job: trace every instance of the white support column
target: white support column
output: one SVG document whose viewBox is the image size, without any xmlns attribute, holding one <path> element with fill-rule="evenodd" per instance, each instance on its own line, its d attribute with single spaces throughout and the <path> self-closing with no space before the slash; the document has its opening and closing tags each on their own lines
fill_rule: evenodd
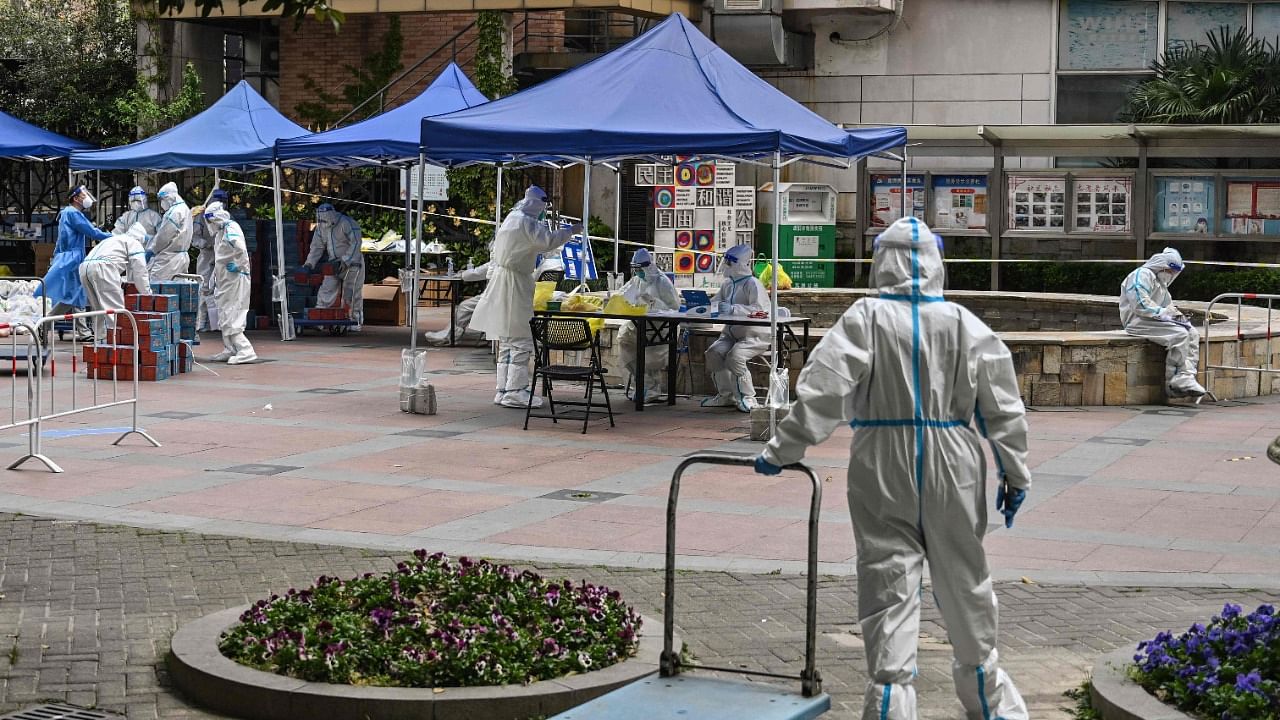
<svg viewBox="0 0 1280 720">
<path fill-rule="evenodd" d="M 416 351 L 417 345 L 417 322 L 418 294 L 422 239 L 424 224 L 425 169 L 426 161 L 425 152 L 421 152 L 419 162 L 419 177 L 416 191 L 417 201 L 417 230 L 416 237 L 411 239 L 413 252 L 413 270 L 411 276 L 411 286 L 409 291 L 410 301 L 408 316 L 411 333 L 410 351 Z M 451 327 L 450 332 L 455 331 Z"/>
<path fill-rule="evenodd" d="M 773 214 L 771 228 L 772 285 L 771 294 L 770 331 L 770 344 L 771 352 L 769 386 L 772 387 L 772 379 L 778 368 L 779 353 L 781 349 L 778 345 L 777 315 L 778 311 L 778 290 L 780 239 L 780 222 L 782 218 L 782 210 L 780 189 L 781 179 L 781 151 L 775 151 L 773 166 Z M 770 438 L 775 433 L 777 421 L 775 408 L 770 407 Z"/>
<path fill-rule="evenodd" d="M 285 274 L 285 254 L 283 230 L 281 175 L 281 168 L 278 161 L 272 164 L 274 211 L 277 258 L 277 274 L 274 281 L 279 289 L 280 298 L 279 302 L 280 314 L 279 321 L 282 341 L 293 340 L 292 324 L 289 312 L 287 287 L 284 280 Z M 218 178 L 215 174 L 215 184 Z"/>
</svg>

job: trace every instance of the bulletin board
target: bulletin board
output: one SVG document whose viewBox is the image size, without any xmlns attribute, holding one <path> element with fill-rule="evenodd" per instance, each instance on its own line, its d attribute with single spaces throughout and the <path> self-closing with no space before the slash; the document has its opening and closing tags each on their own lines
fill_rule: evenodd
<svg viewBox="0 0 1280 720">
<path fill-rule="evenodd" d="M 1154 232 L 1169 233 L 1212 234 L 1212 223 L 1215 216 L 1214 204 L 1215 180 L 1212 176 L 1156 176 L 1155 181 L 1154 220 Z"/>
<path fill-rule="evenodd" d="M 1225 210 L 1222 231 L 1223 235 L 1280 235 L 1280 178 L 1253 179 L 1228 177 L 1224 180 L 1225 188 Z"/>
<path fill-rule="evenodd" d="M 988 180 L 987 175 L 960 174 L 932 175 L 932 192 L 934 212 L 933 228 L 937 230 L 986 230 L 989 199 Z"/>
<path fill-rule="evenodd" d="M 870 181 L 872 192 L 871 196 L 873 205 L 869 217 L 871 227 L 878 228 L 887 227 L 902 217 L 903 202 L 902 198 L 903 188 L 902 176 L 898 174 L 871 174 Z M 907 205 L 912 208 L 912 214 L 921 221 L 925 221 L 926 204 L 925 179 L 924 174 L 908 174 L 906 180 Z"/>
<path fill-rule="evenodd" d="M 1017 231 L 1044 231 L 1065 232 L 1067 177 L 1008 175 L 1008 201 L 1007 228 Z"/>
<path fill-rule="evenodd" d="M 1073 229 L 1078 232 L 1111 233 L 1129 233 L 1131 223 L 1133 179 L 1129 177 L 1076 177 L 1073 182 L 1074 214 Z"/>
</svg>

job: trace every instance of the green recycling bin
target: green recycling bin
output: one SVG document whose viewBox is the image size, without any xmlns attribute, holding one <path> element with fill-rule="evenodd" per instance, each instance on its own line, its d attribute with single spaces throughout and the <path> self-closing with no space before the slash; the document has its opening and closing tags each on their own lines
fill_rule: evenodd
<svg viewBox="0 0 1280 720">
<path fill-rule="evenodd" d="M 781 183 L 780 187 L 782 216 L 779 226 L 779 256 L 783 268 L 790 277 L 794 288 L 834 287 L 834 263 L 836 240 L 836 191 L 831 185 L 804 183 Z M 773 184 L 769 182 L 758 189 L 757 204 L 759 216 L 755 243 L 757 255 L 763 254 L 767 258 L 771 258 L 774 207 Z"/>
</svg>

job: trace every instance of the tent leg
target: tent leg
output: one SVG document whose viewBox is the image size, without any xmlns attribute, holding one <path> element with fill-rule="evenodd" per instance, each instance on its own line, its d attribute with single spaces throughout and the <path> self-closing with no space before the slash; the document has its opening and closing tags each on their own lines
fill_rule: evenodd
<svg viewBox="0 0 1280 720">
<path fill-rule="evenodd" d="M 405 214 L 403 240 L 404 244 L 403 269 L 407 272 L 411 259 L 410 241 L 413 236 L 413 189 L 411 185 L 412 174 L 407 167 L 400 170 L 402 183 L 405 199 Z M 404 301 L 406 305 L 406 318 L 408 318 L 410 301 L 407 296 Z"/>
<path fill-rule="evenodd" d="M 283 230 L 281 175 L 281 168 L 278 161 L 272 164 L 276 245 L 277 257 L 277 272 L 275 280 L 276 286 L 272 291 L 279 293 L 280 321 L 281 341 L 289 341 L 295 338 L 289 313 L 287 288 L 285 284 L 285 252 Z"/>
<path fill-rule="evenodd" d="M 771 255 L 772 261 L 770 325 L 770 345 L 771 349 L 770 372 L 770 387 L 772 387 L 772 379 L 778 368 L 780 347 L 778 343 L 777 320 L 778 307 L 780 224 L 782 212 L 780 188 L 781 176 L 781 151 L 775 151 L 772 171 L 773 207 L 773 221 L 771 225 Z M 775 434 L 777 421 L 775 407 L 769 407 L 770 438 Z"/>
<path fill-rule="evenodd" d="M 409 291 L 410 303 L 408 316 L 411 334 L 410 348 L 411 353 L 416 351 L 417 345 L 417 316 L 419 279 L 421 256 L 421 249 L 424 226 L 425 165 L 426 159 L 424 151 L 419 157 L 419 173 L 416 191 L 417 205 L 417 236 L 412 239 L 413 255 L 413 268 L 411 276 L 411 286 Z"/>
<path fill-rule="evenodd" d="M 502 207 L 503 185 L 503 179 L 504 169 L 502 163 L 497 163 L 497 177 L 495 191 L 495 237 L 497 226 L 501 224 L 503 216 Z"/>
<path fill-rule="evenodd" d="M 615 276 L 619 273 L 620 253 L 620 232 L 622 205 L 623 173 L 623 161 L 619 160 L 615 172 L 615 202 L 613 264 L 612 272 Z"/>
</svg>

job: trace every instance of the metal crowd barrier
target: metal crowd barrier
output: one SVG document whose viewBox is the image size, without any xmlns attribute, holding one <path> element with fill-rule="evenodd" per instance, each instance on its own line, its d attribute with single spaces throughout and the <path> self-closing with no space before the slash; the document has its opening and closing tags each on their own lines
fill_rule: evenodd
<svg viewBox="0 0 1280 720">
<path fill-rule="evenodd" d="M 1272 344 L 1273 333 L 1272 328 L 1272 319 L 1273 301 L 1280 300 L 1280 294 L 1245 293 L 1222 293 L 1208 303 L 1205 315 L 1203 331 L 1201 337 L 1202 346 L 1200 356 L 1201 371 L 1205 377 L 1205 387 L 1212 389 L 1213 370 L 1242 371 L 1258 372 L 1260 378 L 1263 373 L 1280 373 L 1280 368 L 1273 367 L 1272 362 L 1273 353 Z M 1267 317 L 1266 336 L 1266 360 L 1263 366 L 1258 367 L 1239 365 L 1213 364 L 1209 362 L 1209 331 L 1214 305 L 1232 299 L 1236 301 L 1237 307 L 1235 341 L 1236 359 L 1241 358 L 1241 346 L 1244 340 L 1241 317 L 1244 300 L 1266 300 Z"/>
<path fill-rule="evenodd" d="M 28 426 L 29 445 L 27 454 L 8 467 L 14 471 L 31 459 L 38 460 L 54 473 L 62 473 L 63 469 L 45 454 L 42 447 L 42 423 L 86 412 L 128 405 L 131 410 L 131 423 L 128 430 L 112 443 L 117 445 L 131 434 L 138 434 L 157 448 L 161 444 L 138 426 L 139 364 L 141 350 L 136 319 L 130 311 L 109 309 L 45 317 L 29 329 L 27 382 L 28 388 L 28 418 L 17 421 L 16 396 L 17 392 L 16 359 L 13 385 L 14 407 L 11 411 L 11 424 L 5 427 Z M 128 353 L 131 357 L 131 371 L 123 382 L 113 369 L 109 378 L 100 378 L 97 373 L 81 375 L 83 344 L 73 337 L 69 344 L 71 356 L 59 356 L 59 343 L 54 332 L 48 332 L 56 321 L 73 321 L 79 318 L 99 319 L 109 327 L 118 327 L 121 319 L 126 320 L 131 330 L 132 343 L 121 343 L 114 332 L 109 335 L 116 347 L 110 353 Z M 131 384 L 132 396 L 122 397 L 122 383 Z M 43 369 L 36 358 L 47 358 L 47 370 Z M 59 359 L 63 362 L 63 373 L 59 375 Z M 70 374 L 64 369 L 69 365 Z"/>
<path fill-rule="evenodd" d="M 34 402 L 36 388 L 34 377 L 38 372 L 42 361 L 40 345 L 35 334 L 37 329 L 25 323 L 1 323 L 0 330 L 9 330 L 10 370 L 12 376 L 10 398 L 10 411 L 8 422 L 0 425 L 0 431 L 21 427 L 29 427 L 37 423 Z M 18 376 L 18 360 L 24 352 L 27 364 L 25 370 L 26 384 L 25 397 L 20 398 Z M 19 339 L 25 348 L 20 351 Z M 25 330 L 25 334 L 20 333 L 19 330 Z"/>
</svg>

